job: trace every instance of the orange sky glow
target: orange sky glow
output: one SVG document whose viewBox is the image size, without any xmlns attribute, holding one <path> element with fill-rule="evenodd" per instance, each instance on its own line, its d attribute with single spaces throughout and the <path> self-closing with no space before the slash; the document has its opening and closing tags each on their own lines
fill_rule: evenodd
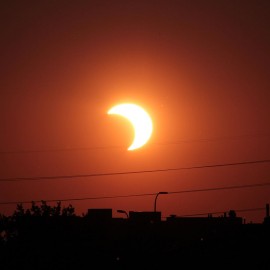
<svg viewBox="0 0 270 270">
<path fill-rule="evenodd" d="M 12 1 L 1 4 L 0 13 L 2 42 L 0 49 L 1 66 L 0 95 L 0 176 L 1 180 L 9 178 L 95 174 L 166 169 L 270 159 L 270 130 L 269 121 L 270 109 L 269 52 L 270 6 L 269 1 L 116 1 L 29 1 Z M 235 166 L 78 178 L 5 182 L 0 180 L 0 213 L 10 214 L 15 210 L 16 205 L 1 203 L 8 202 L 115 196 L 177 191 L 269 182 L 270 172 L 269 163 Z M 263 187 L 180 194 L 170 194 L 159 196 L 156 209 L 165 217 L 172 214 L 183 215 L 263 207 L 269 202 L 269 187 Z M 106 113 L 112 106 L 121 103 L 135 103 L 143 107 L 150 115 L 153 121 L 154 130 L 148 143 L 135 151 L 126 151 L 134 136 L 131 124 L 119 117 L 112 118 Z M 153 211 L 154 196 L 70 201 L 78 214 L 85 213 L 88 208 L 113 208 L 113 216 L 120 217 L 116 210 L 135 211 Z M 248 221 L 261 222 L 264 216 L 264 211 L 238 213 Z"/>
</svg>

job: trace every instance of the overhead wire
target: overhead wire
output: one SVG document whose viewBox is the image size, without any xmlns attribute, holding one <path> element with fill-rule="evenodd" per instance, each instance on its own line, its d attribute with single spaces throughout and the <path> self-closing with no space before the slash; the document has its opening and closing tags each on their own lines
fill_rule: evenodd
<svg viewBox="0 0 270 270">
<path fill-rule="evenodd" d="M 23 204 L 28 204 L 34 202 L 38 203 L 44 201 L 49 202 L 47 203 L 56 202 L 77 201 L 93 200 L 110 199 L 124 198 L 139 197 L 151 196 L 155 196 L 159 193 L 143 193 L 141 194 L 119 195 L 114 196 L 110 196 L 88 197 L 76 198 L 56 199 L 42 200 L 20 201 L 12 201 L 0 202 L 0 205 L 5 205 L 18 204 L 22 203 Z M 167 192 L 166 194 L 176 194 L 191 193 L 204 192 L 215 191 L 226 190 L 239 189 L 248 188 L 263 187 L 270 186 L 270 182 L 265 182 L 263 183 L 250 184 L 242 185 L 227 186 L 219 187 L 214 187 L 198 189 L 191 189 L 176 191 Z"/>
<path fill-rule="evenodd" d="M 190 214 L 179 215 L 179 217 L 194 217 L 199 216 L 214 215 L 223 214 L 229 212 L 227 211 L 217 211 L 213 212 L 209 212 L 205 213 L 207 212 L 202 213 Z M 257 208 L 253 208 L 237 209 L 230 209 L 233 210 L 236 212 L 247 212 L 258 211 L 262 211 L 266 209 L 261 207 L 255 207 Z"/>
<path fill-rule="evenodd" d="M 270 159 L 265 159 L 267 160 L 258 160 L 248 161 L 229 163 L 224 163 L 208 165 L 203 165 L 187 167 L 172 168 L 160 169 L 146 170 L 118 172 L 102 173 L 81 174 L 69 175 L 60 175 L 48 176 L 28 177 L 24 177 L 4 178 L 0 178 L 0 182 L 8 182 L 29 181 L 50 180 L 62 179 L 83 178 L 99 177 L 104 176 L 128 175 L 134 174 L 155 173 L 161 172 L 178 171 L 183 170 L 202 169 L 209 168 L 222 167 L 233 166 L 246 165 L 257 164 L 266 163 L 270 163 Z"/>
<path fill-rule="evenodd" d="M 24 150 L 4 151 L 0 151 L 0 155 L 13 154 L 21 154 L 42 153 L 64 152 L 85 151 L 97 150 L 116 149 L 121 149 L 125 147 L 118 145 L 120 146 L 102 146 L 80 147 L 69 147 L 65 148 L 45 149 Z M 260 137 L 269 137 L 270 135 L 270 134 L 245 134 L 247 135 L 226 136 L 207 138 L 198 139 L 184 140 L 171 141 L 156 143 L 150 143 L 148 144 L 155 145 L 176 145 L 184 143 L 194 143 L 211 142 L 229 140 L 242 139 L 246 139 Z"/>
</svg>

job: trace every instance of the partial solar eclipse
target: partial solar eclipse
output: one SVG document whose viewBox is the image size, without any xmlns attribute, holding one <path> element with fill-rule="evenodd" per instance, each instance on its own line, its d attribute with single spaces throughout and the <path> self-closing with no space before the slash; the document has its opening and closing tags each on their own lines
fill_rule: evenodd
<svg viewBox="0 0 270 270">
<path fill-rule="evenodd" d="M 123 103 L 125 104 L 120 104 L 115 106 L 111 108 L 108 112 L 109 115 L 119 115 L 128 119 L 133 126 L 134 130 L 134 138 L 132 143 L 129 147 L 128 150 L 134 150 L 139 148 L 146 144 L 149 139 L 151 136 L 153 128 L 153 126 L 151 118 L 147 112 L 141 107 L 137 105 L 129 103 Z"/>
</svg>

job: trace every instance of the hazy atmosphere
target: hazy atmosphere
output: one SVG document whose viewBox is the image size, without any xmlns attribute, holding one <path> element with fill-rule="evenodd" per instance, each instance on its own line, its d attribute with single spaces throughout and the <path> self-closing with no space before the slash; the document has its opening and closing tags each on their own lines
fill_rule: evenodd
<svg viewBox="0 0 270 270">
<path fill-rule="evenodd" d="M 179 191 L 204 189 L 265 183 L 270 180 L 270 127 L 269 123 L 270 109 L 270 71 L 269 66 L 270 32 L 270 1 L 91 1 L 3 1 L 0 5 L 1 36 L 0 57 L 0 213 L 10 214 L 15 210 L 17 202 L 27 202 L 44 200 L 89 199 L 64 201 L 64 205 L 73 204 L 78 215 L 86 212 L 88 208 L 113 208 L 113 216 L 123 216 L 115 210 L 136 211 L 153 211 L 155 193 L 165 191 L 170 193 L 159 197 L 157 207 L 164 217 L 174 214 L 179 216 L 233 210 L 248 221 L 262 222 L 265 211 L 236 211 L 264 207 L 269 201 L 269 186 L 197 192 L 177 193 Z M 153 133 L 147 144 L 141 148 L 133 151 L 127 151 L 135 133 L 129 122 L 125 118 L 108 115 L 107 111 L 113 106 L 124 102 L 138 104 L 148 112 L 153 121 Z M 255 163 L 229 166 L 214 166 L 251 161 Z M 142 194 L 146 195 L 115 198 L 99 198 Z M 264 160 L 269 162 L 256 163 Z"/>
</svg>

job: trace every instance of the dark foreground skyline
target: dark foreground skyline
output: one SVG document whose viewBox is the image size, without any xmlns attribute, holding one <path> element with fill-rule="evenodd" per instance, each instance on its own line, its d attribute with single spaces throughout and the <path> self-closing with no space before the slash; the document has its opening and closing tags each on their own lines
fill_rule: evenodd
<svg viewBox="0 0 270 270">
<path fill-rule="evenodd" d="M 41 208 L 34 205 L 29 213 L 19 206 L 11 219 L 7 220 L 0 218 L 0 233 L 1 269 L 92 269 L 97 269 L 105 267 L 112 269 L 165 269 L 173 267 L 180 268 L 189 268 L 198 267 L 210 269 L 265 269 L 269 269 L 270 265 L 268 243 L 270 239 L 270 228 L 269 205 L 266 206 L 266 215 L 263 224 L 244 224 L 242 219 L 232 210 L 220 217 L 198 217 L 194 218 L 170 216 L 165 220 L 161 221 L 161 212 L 129 212 L 128 217 L 120 218 L 112 218 L 112 209 L 89 209 L 85 217 L 79 217 L 75 215 L 71 206 L 62 209 L 58 203 L 54 208 L 50 208 L 44 203 Z"/>
</svg>

